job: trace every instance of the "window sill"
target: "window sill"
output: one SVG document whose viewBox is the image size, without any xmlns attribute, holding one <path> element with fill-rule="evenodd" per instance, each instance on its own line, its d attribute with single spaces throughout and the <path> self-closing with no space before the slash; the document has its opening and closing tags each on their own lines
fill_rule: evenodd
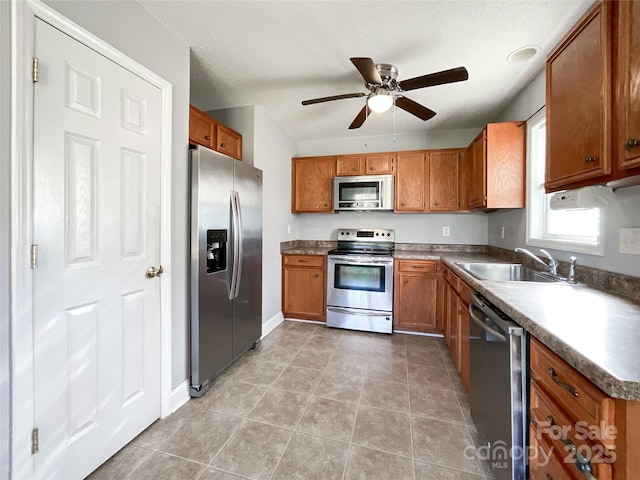
<svg viewBox="0 0 640 480">
<path fill-rule="evenodd" d="M 526 246 L 532 246 L 542 248 L 547 248 L 564 251 L 587 254 L 597 256 L 605 256 L 604 247 L 604 241 L 596 245 L 561 240 L 542 238 L 528 238 L 526 242 Z"/>
</svg>

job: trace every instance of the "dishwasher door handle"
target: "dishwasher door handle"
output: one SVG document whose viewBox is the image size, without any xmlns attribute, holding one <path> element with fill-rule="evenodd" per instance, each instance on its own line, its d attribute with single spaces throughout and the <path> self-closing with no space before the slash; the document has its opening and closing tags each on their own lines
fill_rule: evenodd
<svg viewBox="0 0 640 480">
<path fill-rule="evenodd" d="M 496 337 L 505 342 L 507 341 L 506 337 L 501 333 L 495 330 L 488 326 L 479 318 L 473 313 L 475 309 L 481 312 L 483 311 L 471 302 L 469 310 L 470 316 L 475 323 L 482 329 Z"/>
</svg>

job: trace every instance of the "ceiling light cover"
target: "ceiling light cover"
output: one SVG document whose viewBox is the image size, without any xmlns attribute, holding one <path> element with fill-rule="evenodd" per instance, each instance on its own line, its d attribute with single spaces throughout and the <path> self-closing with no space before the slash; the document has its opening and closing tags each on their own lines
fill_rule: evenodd
<svg viewBox="0 0 640 480">
<path fill-rule="evenodd" d="M 393 102 L 393 97 L 388 94 L 375 94 L 377 95 L 370 96 L 367 101 L 369 108 L 372 112 L 381 113 L 386 111 L 392 106 Z"/>
<path fill-rule="evenodd" d="M 537 54 L 540 49 L 540 47 L 534 45 L 530 45 L 516 49 L 507 56 L 507 61 L 510 63 L 517 63 L 526 61 L 533 57 Z"/>
</svg>

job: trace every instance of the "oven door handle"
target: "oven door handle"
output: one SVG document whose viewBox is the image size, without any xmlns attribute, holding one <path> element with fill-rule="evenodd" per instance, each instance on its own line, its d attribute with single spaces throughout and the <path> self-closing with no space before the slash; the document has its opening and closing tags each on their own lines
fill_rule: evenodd
<svg viewBox="0 0 640 480">
<path fill-rule="evenodd" d="M 382 312 L 378 313 L 358 312 L 352 310 L 333 307 L 327 307 L 327 310 L 330 311 L 338 313 L 342 313 L 350 315 L 359 316 L 389 316 L 389 315 Z"/>
<path fill-rule="evenodd" d="M 368 259 L 365 257 L 341 256 L 334 257 L 330 255 L 329 260 L 332 264 L 339 263 L 345 265 L 354 265 L 375 266 L 388 267 L 393 264 L 393 257 L 386 261 L 378 259 Z"/>
<path fill-rule="evenodd" d="M 475 309 L 481 312 L 483 311 L 478 307 L 472 303 L 470 303 L 469 307 L 469 313 L 472 320 L 481 328 L 487 332 L 500 339 L 501 341 L 506 342 L 507 340 L 505 336 L 501 333 L 493 329 L 488 326 L 479 318 L 473 313 Z"/>
</svg>

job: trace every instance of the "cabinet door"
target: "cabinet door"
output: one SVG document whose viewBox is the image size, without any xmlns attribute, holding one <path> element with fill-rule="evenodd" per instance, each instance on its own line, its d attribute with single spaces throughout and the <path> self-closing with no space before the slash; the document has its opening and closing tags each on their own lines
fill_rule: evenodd
<svg viewBox="0 0 640 480">
<path fill-rule="evenodd" d="M 394 328 L 427 333 L 435 333 L 439 332 L 436 316 L 437 275 L 416 274 L 397 272 L 395 286 Z"/>
<path fill-rule="evenodd" d="M 397 154 L 397 170 L 395 176 L 395 211 L 400 212 L 423 212 L 425 208 L 424 192 L 425 188 L 424 181 L 425 157 L 425 153 L 414 153 L 410 154 Z"/>
<path fill-rule="evenodd" d="M 610 41 L 611 27 L 611 2 L 600 2 L 550 57 L 547 61 L 546 75 L 547 83 L 546 103 L 547 107 L 547 150 L 545 187 L 548 192 L 564 189 L 573 183 L 596 178 L 610 173 L 611 67 Z"/>
<path fill-rule="evenodd" d="M 241 160 L 242 154 L 242 136 L 233 130 L 221 124 L 216 124 L 216 150 L 239 160 Z"/>
<path fill-rule="evenodd" d="M 214 121 L 196 108 L 190 105 L 189 118 L 189 143 L 196 145 L 202 145 L 209 148 L 214 149 L 215 145 L 215 126 Z"/>
<path fill-rule="evenodd" d="M 434 211 L 457 211 L 459 206 L 458 190 L 459 184 L 459 158 L 460 156 L 458 151 L 450 151 L 446 152 L 434 152 L 429 154 L 429 210 Z"/>
<path fill-rule="evenodd" d="M 365 174 L 390 174 L 394 172 L 395 155 L 391 154 L 382 154 L 378 155 L 369 155 L 365 157 Z"/>
<path fill-rule="evenodd" d="M 336 176 L 341 176 L 360 175 L 364 174 L 364 157 L 357 155 L 351 155 L 349 156 L 338 156 L 336 159 Z"/>
<path fill-rule="evenodd" d="M 618 87 L 615 92 L 619 95 L 617 106 L 618 118 L 618 129 L 617 144 L 614 151 L 621 152 L 617 157 L 619 163 L 618 168 L 622 170 L 636 167 L 640 167 L 640 2 L 634 1 L 618 2 L 618 49 L 617 58 L 618 62 L 617 77 Z"/>
<path fill-rule="evenodd" d="M 325 308 L 324 293 L 326 289 L 325 281 L 324 270 L 319 268 L 293 267 L 285 266 L 283 272 L 283 313 L 285 317 L 289 317 L 321 321 L 325 321 Z"/>
<path fill-rule="evenodd" d="M 292 159 L 292 213 L 311 212 L 332 212 L 332 199 L 333 181 L 335 165 L 335 157 L 311 157 L 307 158 L 296 158 Z"/>
<path fill-rule="evenodd" d="M 469 183 L 470 189 L 469 208 L 480 208 L 486 205 L 486 129 L 475 139 L 471 146 L 472 150 L 472 157 L 470 167 L 470 178 Z"/>
</svg>

